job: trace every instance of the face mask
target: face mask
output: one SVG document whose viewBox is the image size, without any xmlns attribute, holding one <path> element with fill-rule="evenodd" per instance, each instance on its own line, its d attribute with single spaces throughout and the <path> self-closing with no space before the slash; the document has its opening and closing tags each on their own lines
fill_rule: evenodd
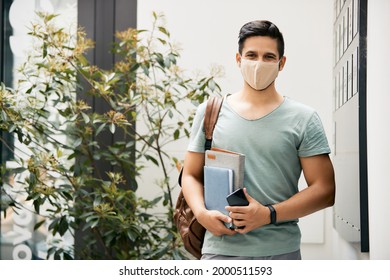
<svg viewBox="0 0 390 280">
<path fill-rule="evenodd" d="M 275 80 L 278 75 L 279 69 L 279 64 L 280 60 L 277 62 L 272 62 L 254 61 L 241 58 L 241 72 L 244 79 L 251 87 L 257 90 L 263 90 L 267 88 Z"/>
</svg>

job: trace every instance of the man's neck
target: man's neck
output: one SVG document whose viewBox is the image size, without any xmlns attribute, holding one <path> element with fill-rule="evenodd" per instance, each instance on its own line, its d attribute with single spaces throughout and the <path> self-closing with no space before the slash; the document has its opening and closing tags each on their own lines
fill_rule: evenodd
<svg viewBox="0 0 390 280">
<path fill-rule="evenodd" d="M 273 83 L 270 87 L 265 90 L 261 91 L 257 91 L 252 88 L 248 85 L 244 86 L 242 90 L 228 97 L 227 101 L 231 108 L 239 115 L 244 118 L 249 120 L 253 120 L 258 119 L 270 113 L 282 103 L 284 99 L 275 89 Z"/>
<path fill-rule="evenodd" d="M 244 87 L 243 88 L 239 94 L 240 98 L 242 101 L 251 103 L 256 106 L 257 105 L 264 105 L 272 103 L 278 103 L 282 102 L 283 98 L 276 90 L 273 82 L 268 88 L 260 91 L 254 89 L 247 84 L 245 83 Z"/>
</svg>

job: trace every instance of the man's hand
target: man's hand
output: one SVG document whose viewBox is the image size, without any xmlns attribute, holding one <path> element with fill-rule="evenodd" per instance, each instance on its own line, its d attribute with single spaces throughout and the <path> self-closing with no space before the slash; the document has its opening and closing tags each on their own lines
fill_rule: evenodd
<svg viewBox="0 0 390 280">
<path fill-rule="evenodd" d="M 234 225 L 241 228 L 234 229 L 237 232 L 243 234 L 269 223 L 270 221 L 270 216 L 268 207 L 263 205 L 258 202 L 248 194 L 246 188 L 244 188 L 245 195 L 248 200 L 249 204 L 248 206 L 227 206 L 225 209 L 229 211 L 229 215 L 233 220 Z"/>
<path fill-rule="evenodd" d="M 233 235 L 237 232 L 226 227 L 224 223 L 231 223 L 232 219 L 218 211 L 214 210 L 205 210 L 200 213 L 197 217 L 198 222 L 201 224 L 209 231 L 214 235 L 216 236 L 229 235 Z"/>
</svg>

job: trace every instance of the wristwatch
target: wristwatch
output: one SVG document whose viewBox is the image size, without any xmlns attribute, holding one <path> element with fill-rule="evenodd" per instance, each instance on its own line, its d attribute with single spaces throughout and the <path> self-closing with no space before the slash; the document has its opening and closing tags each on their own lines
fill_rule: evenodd
<svg viewBox="0 0 390 280">
<path fill-rule="evenodd" d="M 270 224 L 276 224 L 276 212 L 274 208 L 271 204 L 267 204 L 269 205 L 265 205 L 269 208 L 270 212 Z"/>
</svg>

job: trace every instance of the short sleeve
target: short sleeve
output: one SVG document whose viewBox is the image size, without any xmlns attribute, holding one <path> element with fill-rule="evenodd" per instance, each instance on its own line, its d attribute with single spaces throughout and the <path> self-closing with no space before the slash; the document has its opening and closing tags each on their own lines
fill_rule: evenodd
<svg viewBox="0 0 390 280">
<path fill-rule="evenodd" d="M 198 106 L 194 119 L 193 124 L 191 130 L 190 141 L 187 150 L 193 152 L 204 152 L 205 140 L 204 121 L 203 123 L 205 113 L 206 103 L 202 103 L 202 104 Z"/>
<path fill-rule="evenodd" d="M 302 157 L 306 157 L 323 154 L 328 154 L 331 152 L 329 146 L 323 126 L 319 116 L 316 112 L 314 112 L 308 122 L 303 132 L 303 137 L 298 149 L 298 156 Z"/>
</svg>

